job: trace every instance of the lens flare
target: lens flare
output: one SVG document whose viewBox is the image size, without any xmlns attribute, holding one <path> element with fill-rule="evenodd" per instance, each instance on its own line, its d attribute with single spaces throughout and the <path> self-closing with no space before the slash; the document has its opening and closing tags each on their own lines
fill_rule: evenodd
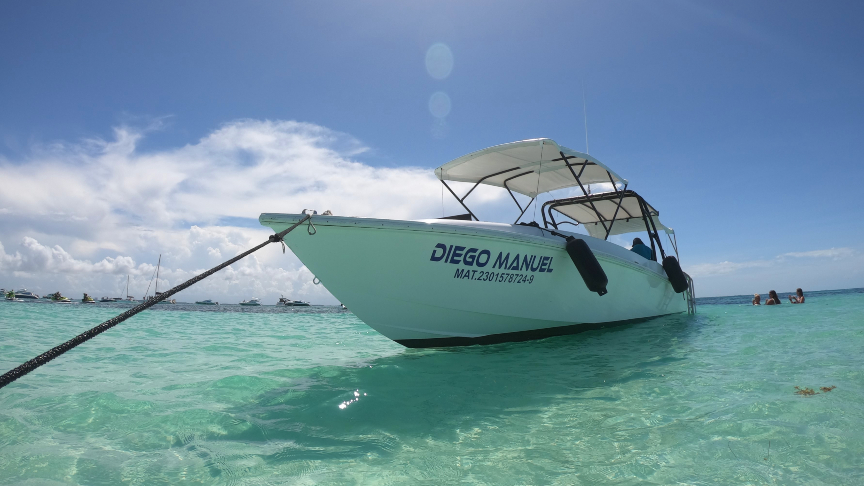
<svg viewBox="0 0 864 486">
<path fill-rule="evenodd" d="M 427 51 L 425 61 L 427 71 L 431 77 L 441 80 L 447 78 L 450 74 L 453 68 L 453 55 L 449 47 L 442 43 L 435 43 Z"/>
<path fill-rule="evenodd" d="M 429 99 L 429 111 L 434 117 L 443 119 L 451 112 L 451 101 L 448 95 L 443 92 L 434 92 Z"/>
</svg>

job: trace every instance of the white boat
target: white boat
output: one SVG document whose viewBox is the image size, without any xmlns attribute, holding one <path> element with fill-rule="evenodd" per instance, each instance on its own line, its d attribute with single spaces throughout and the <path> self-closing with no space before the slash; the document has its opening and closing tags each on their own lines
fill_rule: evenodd
<svg viewBox="0 0 864 486">
<path fill-rule="evenodd" d="M 176 299 L 166 299 L 158 302 L 158 304 L 177 304 Z M 162 292 L 155 291 L 155 295 L 154 296 L 149 298 L 150 300 L 158 298 L 161 296 Z"/>
<path fill-rule="evenodd" d="M 136 302 L 135 298 L 133 296 L 129 295 L 129 275 L 127 275 L 126 297 L 124 300 L 130 302 Z"/>
<path fill-rule="evenodd" d="M 245 300 L 239 303 L 239 305 L 244 306 L 260 306 L 260 299 L 256 298 L 253 298 L 249 300 Z"/>
<path fill-rule="evenodd" d="M 207 300 L 198 301 L 194 302 L 198 305 L 219 305 L 219 303 L 217 302 L 215 302 L 210 299 L 205 299 Z"/>
<path fill-rule="evenodd" d="M 285 237 L 285 243 L 327 289 L 359 318 L 385 336 L 408 347 L 452 346 L 528 340 L 633 322 L 652 317 L 695 310 L 691 280 L 681 271 L 676 258 L 664 252 L 659 232 L 666 232 L 672 242 L 673 231 L 659 223 L 659 212 L 627 188 L 628 182 L 591 156 L 563 147 L 548 139 L 535 139 L 496 146 L 461 157 L 436 169 L 438 178 L 466 210 L 467 214 L 438 219 L 411 221 L 318 215 Z M 522 207 L 513 192 L 532 198 L 557 189 L 579 187 L 583 196 L 546 201 L 540 208 L 543 222 L 504 224 L 479 221 L 464 200 L 480 183 L 509 190 L 520 211 L 518 222 L 532 202 Z M 647 233 L 655 257 L 659 250 L 664 265 L 605 240 L 610 236 L 639 231 Z M 258 221 L 279 233 L 306 215 L 262 213 Z M 461 181 L 475 184 L 464 197 L 457 197 L 446 181 Z M 585 227 L 589 235 L 560 230 L 564 222 Z M 598 184 L 605 184 L 607 192 L 590 193 Z"/>
<path fill-rule="evenodd" d="M 35 300 L 39 299 L 39 296 L 23 288 L 15 291 L 15 298 L 23 300 Z"/>
<path fill-rule="evenodd" d="M 295 307 L 298 306 L 310 306 L 310 303 L 308 302 L 297 300 L 292 300 L 281 296 L 276 305 L 289 306 Z"/>
</svg>

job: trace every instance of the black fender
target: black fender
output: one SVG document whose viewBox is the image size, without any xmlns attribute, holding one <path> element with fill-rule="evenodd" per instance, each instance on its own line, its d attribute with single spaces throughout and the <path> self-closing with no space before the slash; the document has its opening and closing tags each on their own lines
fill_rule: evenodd
<svg viewBox="0 0 864 486">
<path fill-rule="evenodd" d="M 606 287 L 608 283 L 608 279 L 604 271 L 588 245 L 584 240 L 568 236 L 565 249 L 582 277 L 584 282 L 589 290 L 597 293 L 601 296 L 607 293 Z"/>
<path fill-rule="evenodd" d="M 678 261 L 675 257 L 670 255 L 663 260 L 662 265 L 671 284 L 675 292 L 679 293 L 683 292 L 689 288 L 689 284 L 686 277 L 683 272 Z"/>
</svg>

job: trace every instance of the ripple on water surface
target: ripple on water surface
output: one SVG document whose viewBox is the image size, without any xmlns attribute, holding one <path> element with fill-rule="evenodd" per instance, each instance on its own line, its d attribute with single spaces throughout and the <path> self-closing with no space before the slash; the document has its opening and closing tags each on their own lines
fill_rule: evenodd
<svg viewBox="0 0 864 486">
<path fill-rule="evenodd" d="M 433 350 L 408 350 L 376 334 L 352 315 L 332 308 L 215 310 L 181 306 L 145 312 L 0 391 L 0 484 L 36 483 L 77 484 L 266 484 L 424 483 L 469 482 L 482 484 L 705 483 L 855 484 L 864 481 L 864 440 L 859 432 L 864 426 L 863 293 L 851 291 L 809 294 L 805 306 L 753 307 L 733 298 L 703 302 L 696 316 L 669 316 L 634 325 L 532 342 Z M 7 369 L 116 314 L 122 307 L 0 303 L 0 367 Z M 796 395 L 794 386 L 814 388 L 818 395 Z M 818 391 L 820 386 L 837 386 L 829 392 Z"/>
</svg>

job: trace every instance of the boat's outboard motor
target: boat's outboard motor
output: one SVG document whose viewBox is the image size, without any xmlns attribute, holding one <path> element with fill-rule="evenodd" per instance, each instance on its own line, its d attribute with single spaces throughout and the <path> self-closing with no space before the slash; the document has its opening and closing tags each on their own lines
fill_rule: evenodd
<svg viewBox="0 0 864 486">
<path fill-rule="evenodd" d="M 681 293 L 688 289 L 689 285 L 683 271 L 682 270 L 679 263 L 675 257 L 670 255 L 663 260 L 662 265 L 673 288 L 676 293 Z"/>
<path fill-rule="evenodd" d="M 607 276 L 590 248 L 584 240 L 568 236 L 565 249 L 582 277 L 588 289 L 593 292 L 597 292 L 601 296 L 607 293 L 606 287 L 608 282 Z"/>
</svg>

